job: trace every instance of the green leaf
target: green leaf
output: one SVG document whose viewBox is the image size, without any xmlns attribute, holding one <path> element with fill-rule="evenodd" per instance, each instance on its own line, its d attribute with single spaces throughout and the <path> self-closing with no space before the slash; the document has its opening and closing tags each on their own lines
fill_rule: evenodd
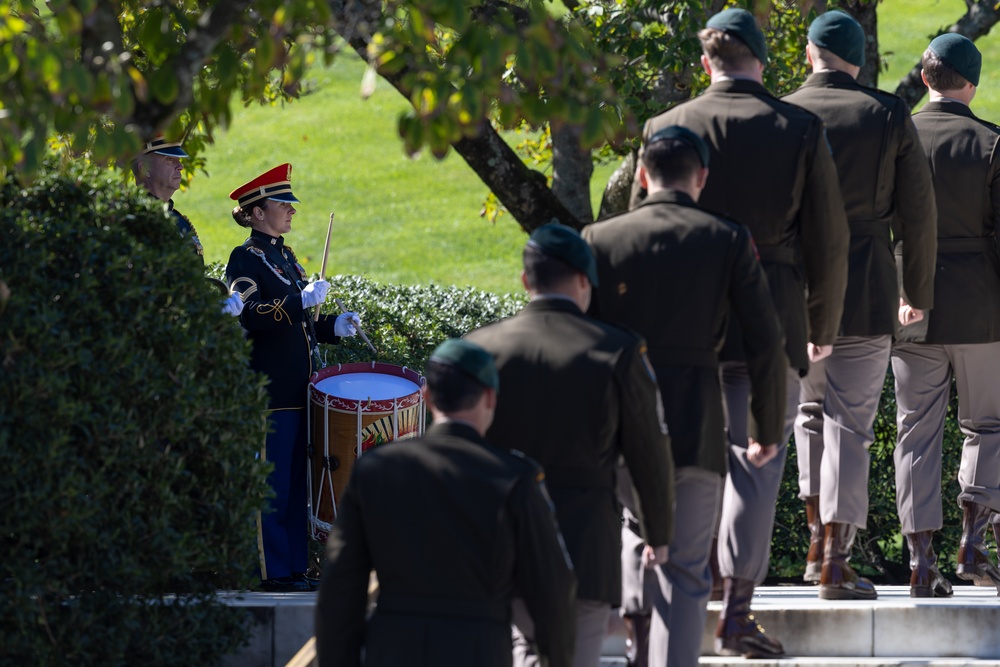
<svg viewBox="0 0 1000 667">
<path fill-rule="evenodd" d="M 179 90 L 177 81 L 172 70 L 166 67 L 161 67 L 153 70 L 147 78 L 150 85 L 150 91 L 154 98 L 165 104 L 171 104 L 177 97 Z"/>
</svg>

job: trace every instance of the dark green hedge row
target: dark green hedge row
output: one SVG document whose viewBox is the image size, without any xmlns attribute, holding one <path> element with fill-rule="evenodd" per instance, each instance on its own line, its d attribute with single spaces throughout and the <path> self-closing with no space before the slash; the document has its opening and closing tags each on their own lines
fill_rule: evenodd
<svg viewBox="0 0 1000 667">
<path fill-rule="evenodd" d="M 221 314 L 219 292 L 205 280 L 201 263 L 181 238 L 161 205 L 116 179 L 75 168 L 61 175 L 50 173 L 23 189 L 12 180 L 0 183 L 0 278 L 10 294 L 0 313 L 0 568 L 0 665 L 211 665 L 245 638 L 245 612 L 218 604 L 216 589 L 248 586 L 256 560 L 255 515 L 267 491 L 265 467 L 253 458 L 262 437 L 263 378 L 246 368 L 247 346 L 234 319 Z"/>
</svg>

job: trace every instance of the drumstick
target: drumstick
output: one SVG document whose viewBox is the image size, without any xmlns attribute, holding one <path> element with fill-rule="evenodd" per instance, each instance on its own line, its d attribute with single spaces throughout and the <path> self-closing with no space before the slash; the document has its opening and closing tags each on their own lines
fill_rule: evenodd
<svg viewBox="0 0 1000 667">
<path fill-rule="evenodd" d="M 376 349 L 360 326 L 359 324 L 356 328 L 357 328 L 359 334 L 363 340 L 368 346 L 374 354 L 378 354 Z M 335 301 L 338 306 L 342 312 L 349 312 L 339 298 L 336 298 Z"/>
<path fill-rule="evenodd" d="M 328 229 L 326 237 L 323 259 L 321 264 L 320 279 L 326 279 L 326 272 L 328 257 L 330 243 L 334 218 L 334 213 L 331 211 Z M 321 304 L 316 306 L 316 309 L 314 315 L 314 322 L 318 322 L 320 316 Z"/>
</svg>

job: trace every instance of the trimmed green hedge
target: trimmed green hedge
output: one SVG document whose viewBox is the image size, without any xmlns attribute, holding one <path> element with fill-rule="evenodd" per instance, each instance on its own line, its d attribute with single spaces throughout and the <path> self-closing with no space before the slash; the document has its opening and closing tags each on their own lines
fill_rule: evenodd
<svg viewBox="0 0 1000 667">
<path fill-rule="evenodd" d="M 261 411 L 267 406 L 262 377 L 247 369 L 247 345 L 234 319 L 220 313 L 220 293 L 205 280 L 201 264 L 158 202 L 109 176 L 72 166 L 66 173 L 48 173 L 24 189 L 10 179 L 0 185 L 0 280 L 11 292 L 0 314 L 0 635 L 0 663 L 24 665 L 209 665 L 244 641 L 247 613 L 218 603 L 216 589 L 248 586 L 256 560 L 255 512 L 264 504 L 267 469 L 253 457 L 262 437 Z"/>
</svg>

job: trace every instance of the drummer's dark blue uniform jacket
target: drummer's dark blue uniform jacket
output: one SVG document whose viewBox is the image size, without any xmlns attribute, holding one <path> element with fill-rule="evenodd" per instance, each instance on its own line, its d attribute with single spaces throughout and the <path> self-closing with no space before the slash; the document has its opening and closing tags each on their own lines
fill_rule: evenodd
<svg viewBox="0 0 1000 667">
<path fill-rule="evenodd" d="M 226 270 L 228 281 L 232 289 L 240 294 L 245 305 L 239 318 L 252 343 L 251 367 L 269 376 L 269 409 L 305 408 L 307 379 L 314 371 L 311 350 L 316 341 L 336 344 L 340 339 L 334 335 L 334 318 L 323 315 L 315 325 L 312 320 L 313 310 L 302 308 L 301 291 L 307 282 L 304 270 L 298 263 L 291 248 L 285 246 L 283 237 L 274 238 L 255 229 L 244 243 L 232 251 Z"/>
</svg>

